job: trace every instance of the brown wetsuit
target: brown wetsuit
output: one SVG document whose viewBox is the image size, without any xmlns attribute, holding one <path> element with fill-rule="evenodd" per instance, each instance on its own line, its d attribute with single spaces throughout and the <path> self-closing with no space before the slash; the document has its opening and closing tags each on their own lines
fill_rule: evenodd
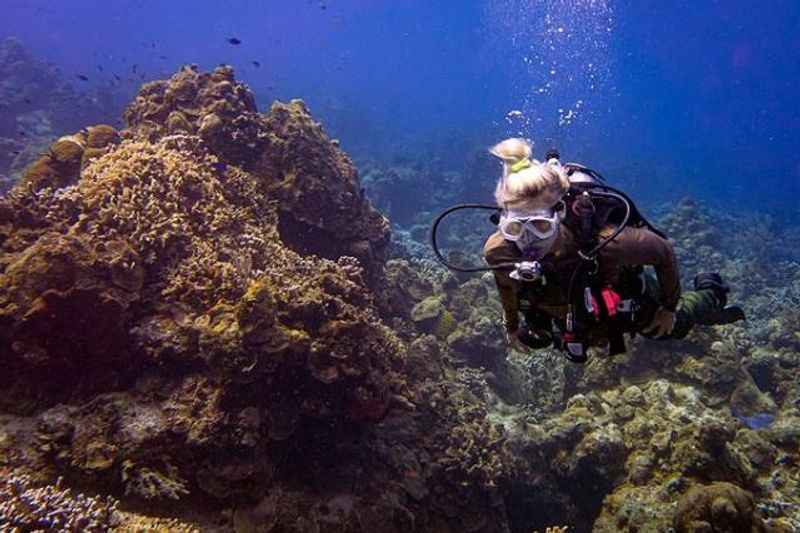
<svg viewBox="0 0 800 533">
<path fill-rule="evenodd" d="M 681 295 L 681 290 L 676 259 L 672 245 L 665 239 L 647 229 L 628 227 L 599 252 L 599 268 L 597 276 L 603 286 L 610 287 L 623 294 L 630 293 L 630 287 L 623 287 L 626 267 L 651 265 L 655 270 L 658 282 L 654 290 L 649 291 L 651 300 L 674 312 L 678 306 Z M 520 296 L 524 293 L 534 310 L 562 322 L 567 314 L 568 299 L 567 295 L 570 277 L 581 260 L 578 254 L 578 246 L 574 235 L 571 230 L 562 224 L 556 239 L 549 253 L 540 260 L 546 283 L 526 283 L 515 280 L 509 276 L 511 269 L 494 271 L 497 285 L 504 311 L 506 328 L 510 333 L 519 329 Z M 489 237 L 484 247 L 484 255 L 490 266 L 522 261 L 522 254 L 514 243 L 504 239 L 499 231 Z M 638 325 L 652 317 L 653 307 L 636 321 Z M 601 237 L 607 236 L 609 232 L 601 232 Z M 598 337 L 603 337 L 602 332 L 596 332 Z"/>
</svg>

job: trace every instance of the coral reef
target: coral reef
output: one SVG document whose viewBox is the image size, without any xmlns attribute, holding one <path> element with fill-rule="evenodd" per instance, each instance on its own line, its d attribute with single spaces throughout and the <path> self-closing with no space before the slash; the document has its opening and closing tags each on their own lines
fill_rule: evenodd
<svg viewBox="0 0 800 533">
<path fill-rule="evenodd" d="M 385 167 L 372 159 L 359 164 L 363 171 L 362 182 L 366 193 L 380 211 L 384 213 L 397 225 L 408 226 L 428 218 L 430 213 L 439 206 L 455 203 L 464 180 L 460 172 L 436 167 L 411 167 L 398 165 Z M 422 197 L 419 191 L 427 191 Z"/>
<path fill-rule="evenodd" d="M 65 528 L 169 529 L 179 531 L 425 531 L 491 533 L 543 531 L 788 531 L 800 527 L 800 393 L 795 376 L 798 365 L 797 305 L 800 300 L 800 258 L 779 250 L 768 219 L 734 220 L 686 199 L 660 220 L 675 240 L 686 285 L 696 270 L 722 270 L 752 318 L 741 325 L 697 329 L 686 341 L 657 343 L 636 339 L 629 353 L 611 358 L 598 353 L 584 366 L 568 365 L 557 352 L 517 353 L 507 349 L 492 275 L 452 275 L 432 260 L 425 225 L 437 203 L 462 195 L 455 173 L 444 194 L 414 212 L 390 202 L 426 181 L 425 167 L 396 161 L 391 182 L 367 168 L 377 203 L 404 223 L 390 249 L 389 223 L 366 198 L 353 163 L 297 99 L 259 114 L 250 91 L 226 66 L 207 73 L 189 65 L 169 79 L 146 84 L 126 112 L 127 129 L 96 125 L 55 140 L 0 202 L 0 426 L 0 490 L 5 498 L 0 525 L 23 528 L 60 528 L 36 520 L 57 518 Z M 492 226 L 455 218 L 440 239 L 447 257 L 462 264 L 479 263 L 481 243 Z M 473 166 L 451 172 L 477 172 L 485 162 L 477 157 Z M 754 238 L 766 244 L 760 254 L 747 245 Z M 47 505 L 23 503 L 43 497 Z"/>
</svg>

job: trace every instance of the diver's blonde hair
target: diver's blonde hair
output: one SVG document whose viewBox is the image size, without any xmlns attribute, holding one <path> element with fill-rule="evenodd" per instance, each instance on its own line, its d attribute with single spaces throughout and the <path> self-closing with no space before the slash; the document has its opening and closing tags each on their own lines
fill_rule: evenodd
<svg viewBox="0 0 800 533">
<path fill-rule="evenodd" d="M 563 168 L 558 164 L 543 163 L 531 158 L 533 154 L 532 146 L 527 140 L 519 138 L 509 138 L 499 143 L 490 149 L 490 153 L 503 160 L 503 174 L 497 184 L 495 191 L 495 198 L 498 205 L 503 208 L 525 208 L 530 209 L 549 208 L 557 203 L 569 188 L 569 181 Z"/>
</svg>

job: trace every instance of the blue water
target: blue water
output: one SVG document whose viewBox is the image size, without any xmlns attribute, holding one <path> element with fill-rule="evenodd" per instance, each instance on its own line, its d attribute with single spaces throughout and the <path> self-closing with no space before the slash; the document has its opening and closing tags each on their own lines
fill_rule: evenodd
<svg viewBox="0 0 800 533">
<path fill-rule="evenodd" d="M 536 141 L 538 154 L 553 144 L 570 160 L 586 162 L 653 203 L 690 193 L 716 203 L 754 211 L 768 211 L 786 219 L 797 216 L 800 190 L 800 108 L 796 99 L 800 68 L 800 4 L 794 0 L 657 1 L 569 0 L 335 0 L 249 1 L 70 0 L 4 0 L 0 37 L 17 36 L 35 55 L 56 64 L 82 91 L 104 86 L 116 72 L 124 81 L 116 89 L 133 95 L 141 79 L 130 74 L 133 64 L 146 80 L 166 77 L 183 63 L 196 63 L 206 70 L 228 62 L 253 89 L 263 110 L 274 99 L 303 98 L 329 131 L 355 156 L 435 153 L 447 168 L 465 165 L 464 140 L 486 147 L 508 135 L 522 134 Z M 242 41 L 237 47 L 227 41 L 234 37 Z M 495 176 L 487 176 L 487 194 Z"/>
</svg>

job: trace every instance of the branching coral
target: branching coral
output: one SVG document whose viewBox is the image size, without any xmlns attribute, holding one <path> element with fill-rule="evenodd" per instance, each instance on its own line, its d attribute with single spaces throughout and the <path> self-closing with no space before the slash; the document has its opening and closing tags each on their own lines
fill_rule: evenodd
<svg viewBox="0 0 800 533">
<path fill-rule="evenodd" d="M 0 530 L 9 532 L 38 531 L 105 532 L 118 523 L 116 509 L 118 502 L 111 497 L 101 498 L 97 496 L 91 497 L 80 494 L 73 494 L 69 488 L 63 488 L 61 478 L 54 485 L 36 486 L 28 474 L 4 473 L 0 477 Z"/>
<path fill-rule="evenodd" d="M 167 499 L 178 500 L 184 495 L 189 493 L 184 480 L 179 476 L 176 468 L 165 462 L 165 473 L 146 466 L 140 466 L 129 460 L 125 460 L 122 467 L 122 481 L 125 486 L 125 494 L 133 494 L 146 499 Z"/>
</svg>

